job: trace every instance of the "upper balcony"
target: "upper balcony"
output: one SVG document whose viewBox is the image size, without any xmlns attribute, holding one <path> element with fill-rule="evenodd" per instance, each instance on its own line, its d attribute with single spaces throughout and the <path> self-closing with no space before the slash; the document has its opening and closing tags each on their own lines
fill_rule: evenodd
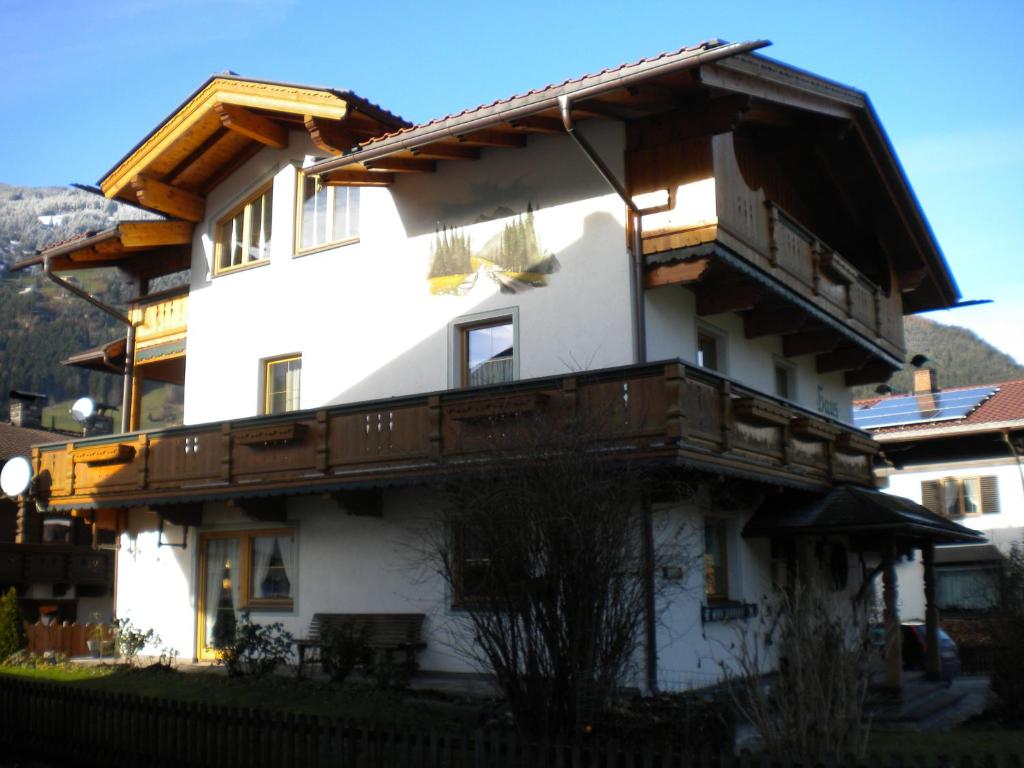
<svg viewBox="0 0 1024 768">
<path fill-rule="evenodd" d="M 111 551 L 94 549 L 90 547 L 65 544 L 28 544 L 0 543 L 0 583 L 21 585 L 35 583 L 90 585 L 110 585 L 113 580 L 113 560 Z"/>
<path fill-rule="evenodd" d="M 630 155 L 631 188 L 638 196 L 660 191 L 660 205 L 646 208 L 641 220 L 646 288 L 681 284 L 695 291 L 700 316 L 734 311 L 743 314 L 747 338 L 781 334 L 785 356 L 816 354 L 818 373 L 845 371 L 848 385 L 884 379 L 905 358 L 899 278 L 885 259 L 871 255 L 872 276 L 866 274 L 782 205 L 784 200 L 800 206 L 802 190 L 795 189 L 797 183 L 730 132 L 646 146 L 641 128 Z M 829 223 L 833 232 L 848 234 L 858 223 L 841 221 L 837 213 Z M 854 243 L 859 236 L 851 234 L 847 239 Z"/>
<path fill-rule="evenodd" d="M 237 498 L 243 507 L 289 494 L 336 492 L 399 481 L 431 481 L 468 464 L 497 460 L 493 448 L 496 429 L 507 435 L 511 419 L 558 426 L 574 418 L 592 426 L 607 455 L 637 457 L 664 466 L 684 466 L 802 488 L 823 489 L 839 482 L 872 485 L 871 457 L 877 447 L 865 433 L 742 386 L 720 375 L 675 361 L 524 381 L 517 383 L 368 402 L 293 413 L 116 436 L 95 437 L 36 448 L 33 453 L 40 498 L 52 509 L 105 509 L 152 504 L 175 504 Z"/>
</svg>

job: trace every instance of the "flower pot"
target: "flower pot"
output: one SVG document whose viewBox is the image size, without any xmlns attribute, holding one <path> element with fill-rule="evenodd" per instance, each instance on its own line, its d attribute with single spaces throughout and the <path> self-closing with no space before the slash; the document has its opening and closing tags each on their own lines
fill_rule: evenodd
<svg viewBox="0 0 1024 768">
<path fill-rule="evenodd" d="M 101 645 L 99 640 L 89 639 L 91 640 L 87 640 L 87 647 L 92 658 L 100 658 Z"/>
</svg>

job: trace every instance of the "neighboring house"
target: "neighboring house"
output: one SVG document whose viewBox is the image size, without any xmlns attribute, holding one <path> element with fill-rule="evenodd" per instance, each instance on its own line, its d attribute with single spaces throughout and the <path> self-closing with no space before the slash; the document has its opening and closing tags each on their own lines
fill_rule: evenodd
<svg viewBox="0 0 1024 768">
<path fill-rule="evenodd" d="M 0 491 L 0 592 L 15 587 L 24 616 L 29 620 L 94 621 L 96 616 L 105 621 L 110 620 L 113 604 L 113 552 L 93 547 L 101 542 L 113 543 L 113 536 L 93 530 L 79 519 L 65 514 L 35 514 L 33 502 L 8 498 Z M 31 455 L 31 446 L 69 437 L 41 428 L 41 413 L 46 401 L 46 395 L 17 391 L 10 391 L 10 422 L 0 422 L 0 470 L 12 457 Z"/>
<path fill-rule="evenodd" d="M 988 542 L 941 547 L 936 552 L 936 603 L 943 617 L 968 617 L 982 614 L 996 606 L 998 572 L 1013 543 L 1024 544 L 1024 468 L 1021 463 L 1024 450 L 1024 380 L 965 387 L 940 389 L 935 370 L 916 370 L 914 394 L 889 396 L 855 403 L 854 420 L 869 429 L 882 447 L 881 466 L 875 471 L 888 492 L 917 501 L 934 512 L 985 533 Z M 901 564 L 898 569 L 901 611 L 907 618 L 924 618 L 922 565 L 919 559 Z"/>
<path fill-rule="evenodd" d="M 129 434 L 38 447 L 33 453 L 40 507 L 68 511 L 120 535 L 116 611 L 157 632 L 186 657 L 213 658 L 219 621 L 244 609 L 302 635 L 316 612 L 415 612 L 427 615 L 425 669 L 454 672 L 470 669 L 447 642 L 463 596 L 450 593 L 417 555 L 438 475 L 481 460 L 500 421 L 528 417 L 556 425 L 571 412 L 605 424 L 608 455 L 642 455 L 651 467 L 691 479 L 692 499 L 642 508 L 660 531 L 684 524 L 700 533 L 695 550 L 679 546 L 674 564 L 651 576 L 674 597 L 654 606 L 639 666 L 646 686 L 713 677 L 736 632 L 796 569 L 853 593 L 870 565 L 890 576 L 899 551 L 977 538 L 966 529 L 872 490 L 873 440 L 851 424 L 851 385 L 883 380 L 904 361 L 903 314 L 956 305 L 958 290 L 865 94 L 752 53 L 762 45 L 712 42 L 607 70 L 413 126 L 350 92 L 217 75 L 205 83 L 102 177 L 102 193 L 166 215 L 167 221 L 131 222 L 44 250 L 15 268 L 42 265 L 48 273 L 114 266 L 137 281 L 140 296 L 126 319 Z M 150 379 L 184 386 L 184 425 L 139 432 L 141 390 Z M 149 280 L 189 269 L 186 289 L 149 296 Z M 893 684 L 899 683 L 898 644 L 891 651 Z M 479 569 L 487 553 L 459 553 Z"/>
</svg>

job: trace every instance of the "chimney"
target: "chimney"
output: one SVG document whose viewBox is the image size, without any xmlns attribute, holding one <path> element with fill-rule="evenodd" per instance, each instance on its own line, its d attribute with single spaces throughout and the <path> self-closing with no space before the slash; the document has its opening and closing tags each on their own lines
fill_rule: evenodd
<svg viewBox="0 0 1024 768">
<path fill-rule="evenodd" d="M 936 411 L 937 407 L 935 395 L 939 390 L 937 379 L 937 371 L 933 368 L 924 368 L 915 370 L 913 384 L 919 410 L 922 416 L 927 417 Z"/>
<path fill-rule="evenodd" d="M 9 390 L 10 423 L 15 427 L 40 429 L 42 425 L 42 410 L 48 399 L 47 395 L 17 390 Z"/>
</svg>

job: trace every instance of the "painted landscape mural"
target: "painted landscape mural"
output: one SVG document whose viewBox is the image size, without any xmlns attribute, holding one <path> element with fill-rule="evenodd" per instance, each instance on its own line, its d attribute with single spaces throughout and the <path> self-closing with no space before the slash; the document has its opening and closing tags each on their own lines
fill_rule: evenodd
<svg viewBox="0 0 1024 768">
<path fill-rule="evenodd" d="M 429 276 L 430 292 L 440 295 L 464 295 L 473 289 L 479 280 L 488 279 L 498 284 L 503 292 L 517 293 L 527 289 L 546 285 L 547 276 L 558 270 L 559 265 L 556 257 L 542 248 L 536 232 L 532 204 L 528 204 L 526 212 L 507 220 L 502 231 L 490 236 L 478 250 L 474 251 L 470 233 L 463 227 L 451 228 L 443 225 L 438 228 L 431 246 Z"/>
</svg>

